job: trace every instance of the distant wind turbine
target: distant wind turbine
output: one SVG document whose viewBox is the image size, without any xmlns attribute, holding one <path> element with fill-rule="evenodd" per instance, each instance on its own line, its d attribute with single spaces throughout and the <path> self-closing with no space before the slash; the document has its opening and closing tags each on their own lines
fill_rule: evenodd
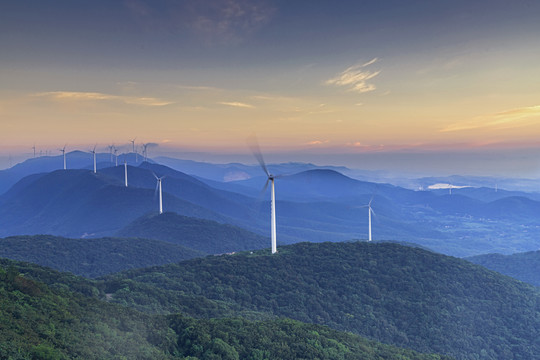
<svg viewBox="0 0 540 360">
<path fill-rule="evenodd" d="M 124 181 L 127 188 L 127 163 L 125 155 L 124 157 L 124 179 L 125 179 Z M 115 160 L 118 161 L 118 159 Z"/>
<path fill-rule="evenodd" d="M 156 187 L 156 191 L 158 191 L 159 188 L 159 214 L 161 214 L 163 213 L 162 196 L 162 179 L 166 177 L 165 176 L 159 177 L 157 175 L 153 173 L 153 174 L 157 181 Z"/>
<path fill-rule="evenodd" d="M 94 173 L 97 173 L 96 158 L 96 146 L 98 145 L 95 145 L 93 149 L 94 150 L 91 150 L 92 155 L 93 153 L 93 165 Z"/>
<path fill-rule="evenodd" d="M 63 155 L 63 167 L 65 171 L 66 169 L 66 154 L 65 152 L 67 144 L 61 149 L 58 150 L 61 151 Z"/>
<path fill-rule="evenodd" d="M 371 205 L 371 204 L 373 200 L 373 195 L 372 197 L 367 205 L 363 206 L 368 208 L 368 241 L 372 241 L 372 214 L 375 215 L 375 213 L 372 208 Z"/>
<path fill-rule="evenodd" d="M 114 143 L 113 145 L 109 145 L 108 147 L 110 154 L 110 161 L 112 164 L 113 160 L 113 155 Z"/>
<path fill-rule="evenodd" d="M 115 166 L 118 166 L 118 156 L 117 154 L 118 150 L 115 146 L 114 148 L 115 164 Z"/>
<path fill-rule="evenodd" d="M 268 187 L 269 183 L 271 183 L 271 250 L 272 254 L 277 252 L 276 225 L 276 218 L 275 195 L 275 179 L 281 176 L 279 175 L 274 175 L 269 172 L 265 163 L 256 138 L 254 137 L 249 139 L 248 138 L 249 145 L 253 154 L 259 163 L 267 177 L 267 180 L 262 191 L 265 192 Z"/>
<path fill-rule="evenodd" d="M 142 143 L 143 148 L 143 152 L 142 154 L 145 162 L 146 160 L 147 162 L 147 148 L 149 144 L 147 143 L 143 144 Z"/>
<path fill-rule="evenodd" d="M 35 143 L 32 148 L 33 150 L 33 156 L 35 159 L 36 155 L 36 150 Z"/>
<path fill-rule="evenodd" d="M 129 140 L 132 144 L 132 151 L 135 152 L 135 144 L 136 136 L 134 139 L 130 140 Z"/>
</svg>

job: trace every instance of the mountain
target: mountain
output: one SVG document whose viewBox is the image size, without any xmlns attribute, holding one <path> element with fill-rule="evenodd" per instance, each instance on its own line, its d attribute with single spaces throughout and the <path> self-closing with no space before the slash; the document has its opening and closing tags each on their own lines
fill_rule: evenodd
<svg viewBox="0 0 540 360">
<path fill-rule="evenodd" d="M 259 249 L 268 247 L 270 243 L 269 239 L 260 235 L 250 232 L 238 227 L 226 224 L 221 224 L 213 221 L 182 216 L 174 213 L 166 212 L 162 214 L 154 214 L 145 216 L 134 221 L 119 231 L 116 235 L 122 237 L 134 237 L 160 240 L 179 245 L 207 254 L 216 254 L 247 250 Z"/>
<path fill-rule="evenodd" d="M 153 159 L 157 162 L 179 171 L 198 177 L 219 182 L 228 182 L 249 179 L 253 177 L 258 177 L 263 173 L 259 165 L 248 165 L 237 163 L 218 164 L 206 162 L 201 162 L 160 156 Z M 333 166 L 318 166 L 310 163 L 306 163 L 290 162 L 292 163 L 268 164 L 269 168 L 276 174 L 292 174 L 315 169 L 328 169 L 343 172 L 348 171 L 347 167 Z"/>
<path fill-rule="evenodd" d="M 37 235 L 35 236 L 18 236 L 0 239 L 0 257 L 29 262 L 52 268 L 61 271 L 68 271 L 74 274 L 89 277 L 96 277 L 128 269 L 173 263 L 203 255 L 201 252 L 178 245 L 156 240 L 115 238 L 79 239 L 71 239 L 46 235 Z"/>
<path fill-rule="evenodd" d="M 540 287 L 540 251 L 530 251 L 532 252 L 518 253 L 509 255 L 495 254 L 487 254 L 464 258 L 471 262 L 485 267 L 489 269 L 539 287 Z"/>
<path fill-rule="evenodd" d="M 306 322 L 324 324 L 336 329 L 350 331 L 382 342 L 426 352 L 436 352 L 462 359 L 540 359 L 540 294 L 535 288 L 463 260 L 397 244 L 356 242 L 352 243 L 302 243 L 278 248 L 278 255 L 270 255 L 267 250 L 226 256 L 200 258 L 155 268 L 134 270 L 106 277 L 104 286 L 115 302 L 131 305 L 139 309 L 154 312 L 181 311 L 186 314 L 218 316 L 221 310 L 224 314 L 244 314 L 249 311 L 287 317 Z M 216 314 L 217 304 L 222 307 Z M 139 300 L 144 293 L 144 301 Z"/>
<path fill-rule="evenodd" d="M 63 158 L 59 151 L 59 155 L 53 156 L 47 155 L 28 159 L 10 168 L 4 170 L 0 170 L 0 195 L 4 193 L 16 183 L 23 178 L 30 175 L 53 172 L 53 171 L 63 169 Z M 93 156 L 89 152 L 77 151 L 66 152 L 66 159 L 67 169 L 93 169 Z M 102 169 L 114 165 L 115 159 L 111 158 L 111 154 L 107 153 L 96 153 L 97 168 Z M 124 160 L 131 165 L 138 165 L 141 161 L 136 161 L 136 154 L 130 153 L 119 156 L 119 161 L 123 162 Z"/>
<path fill-rule="evenodd" d="M 489 201 L 457 193 L 440 195 L 431 191 L 414 191 L 387 184 L 377 184 L 355 180 L 330 169 L 315 169 L 276 179 L 277 240 L 279 245 L 308 240 L 314 242 L 366 239 L 368 230 L 366 205 L 371 201 L 376 215 L 373 220 L 373 238 L 379 240 L 397 240 L 417 243 L 437 251 L 456 256 L 468 256 L 494 252 L 509 253 L 534 250 L 540 246 L 540 221 L 537 215 L 540 210 L 540 202 L 527 197 L 512 196 Z M 270 217 L 269 192 L 260 193 L 266 178 L 254 178 L 241 182 L 223 183 L 214 187 L 194 177 L 162 165 L 143 162 L 138 167 L 128 166 L 128 189 L 124 185 L 124 166 L 116 166 L 100 169 L 96 175 L 87 170 L 62 170 L 31 175 L 22 179 L 0 198 L 0 236 L 27 234 L 49 234 L 68 237 L 96 237 L 111 236 L 138 218 L 157 212 L 156 183 L 155 175 L 163 176 L 163 206 L 165 211 L 230 224 L 264 236 L 268 236 Z"/>
<path fill-rule="evenodd" d="M 169 359 L 177 358 L 196 359 L 297 359 L 305 358 L 320 359 L 363 359 L 372 360 L 384 358 L 420 360 L 447 359 L 437 355 L 423 355 L 410 350 L 400 349 L 327 328 L 286 319 L 259 321 L 250 321 L 242 319 L 224 319 L 198 320 L 179 315 L 171 315 L 167 317 L 146 315 L 133 310 L 70 291 L 73 282 L 64 283 L 59 287 L 50 286 L 20 272 L 30 269 L 53 282 L 66 279 L 66 275 L 32 265 L 0 259 L 0 358 L 5 359 Z"/>
<path fill-rule="evenodd" d="M 96 174 L 88 170 L 58 170 L 47 174 L 31 176 L 22 180 L 0 198 L 0 236 L 6 236 L 24 234 L 50 234 L 69 237 L 104 236 L 111 234 L 144 214 L 157 211 L 157 205 L 153 190 L 133 187 L 124 187 L 123 182 L 100 172 Z M 167 194 L 165 198 L 167 209 L 192 216 L 224 221 L 226 218 L 212 211 Z"/>
</svg>

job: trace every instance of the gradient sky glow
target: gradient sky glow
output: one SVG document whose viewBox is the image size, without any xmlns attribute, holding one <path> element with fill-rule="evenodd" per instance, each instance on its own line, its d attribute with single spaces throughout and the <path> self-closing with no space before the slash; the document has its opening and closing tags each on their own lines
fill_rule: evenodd
<svg viewBox="0 0 540 360">
<path fill-rule="evenodd" d="M 540 153 L 540 1 L 531 0 L 449 1 L 437 0 L 387 1 L 175 0 L 7 0 L 0 2 L 0 153 L 30 153 L 32 144 L 44 148 L 56 149 L 66 143 L 84 149 L 98 142 L 103 148 L 110 143 L 123 144 L 135 136 L 141 141 L 158 143 L 162 149 L 182 151 L 247 153 L 246 138 L 256 132 L 264 151 L 285 153 L 312 154 L 314 163 L 320 154 L 417 153 L 481 152 L 503 154 Z M 534 175 L 528 162 L 528 176 Z"/>
</svg>

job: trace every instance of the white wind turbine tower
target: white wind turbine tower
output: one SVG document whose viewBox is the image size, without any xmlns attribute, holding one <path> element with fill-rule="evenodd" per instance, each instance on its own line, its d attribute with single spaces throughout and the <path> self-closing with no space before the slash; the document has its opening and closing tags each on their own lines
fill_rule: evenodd
<svg viewBox="0 0 540 360">
<path fill-rule="evenodd" d="M 143 148 L 143 152 L 142 153 L 144 160 L 145 161 L 147 161 L 148 157 L 147 159 L 147 148 L 149 144 L 147 143 L 143 144 L 142 143 Z"/>
<path fill-rule="evenodd" d="M 114 150 L 115 162 L 115 166 L 118 166 L 118 156 L 117 154 L 118 150 L 113 144 L 114 149 L 113 152 Z"/>
<path fill-rule="evenodd" d="M 373 195 L 372 197 L 367 205 L 363 206 L 368 208 L 368 241 L 372 241 L 372 214 L 375 215 L 375 213 L 372 208 L 371 205 L 371 204 L 373 200 Z"/>
<path fill-rule="evenodd" d="M 61 151 L 63 155 L 63 168 L 65 171 L 67 167 L 66 166 L 66 154 L 65 152 L 67 144 L 61 149 L 58 150 Z"/>
<path fill-rule="evenodd" d="M 158 191 L 159 188 L 159 214 L 161 214 L 163 213 L 162 196 L 162 179 L 166 177 L 165 176 L 159 177 L 154 173 L 153 174 L 157 181 L 156 187 L 156 191 Z"/>
<path fill-rule="evenodd" d="M 109 145 L 108 147 L 110 154 L 110 161 L 112 164 L 113 160 L 113 155 L 114 143 L 113 145 Z"/>
<path fill-rule="evenodd" d="M 262 192 L 265 192 L 270 182 L 271 184 L 271 250 L 272 254 L 277 253 L 276 227 L 276 219 L 275 196 L 275 179 L 281 176 L 277 175 L 274 175 L 269 172 L 265 163 L 256 138 L 252 138 L 248 140 L 250 143 L 250 147 L 253 153 L 267 177 L 267 180 L 263 189 Z"/>
<path fill-rule="evenodd" d="M 125 176 L 125 187 L 128 187 L 128 175 L 127 166 L 127 162 L 124 155 L 124 160 Z"/>
<path fill-rule="evenodd" d="M 91 153 L 93 154 L 93 168 L 94 173 L 97 173 L 96 160 L 96 144 L 93 149 L 92 151 L 91 149 Z"/>
<path fill-rule="evenodd" d="M 35 143 L 32 148 L 33 150 L 33 156 L 35 159 L 36 155 L 36 150 Z"/>
</svg>

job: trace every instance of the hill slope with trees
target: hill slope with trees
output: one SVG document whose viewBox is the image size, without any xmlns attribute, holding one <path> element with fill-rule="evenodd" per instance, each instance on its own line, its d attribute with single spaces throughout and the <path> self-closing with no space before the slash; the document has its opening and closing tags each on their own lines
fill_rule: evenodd
<svg viewBox="0 0 540 360">
<path fill-rule="evenodd" d="M 216 254 L 247 250 L 258 249 L 269 247 L 270 240 L 265 237 L 232 225 L 219 223 L 214 221 L 183 216 L 175 213 L 167 212 L 161 214 L 153 214 L 142 217 L 134 221 L 126 227 L 119 231 L 116 235 L 123 237 L 137 237 L 164 241 L 180 245 L 200 252 L 206 254 Z"/>
<path fill-rule="evenodd" d="M 249 312 L 277 316 L 283 316 L 306 322 L 324 324 L 336 329 L 351 331 L 376 340 L 425 352 L 443 353 L 461 359 L 512 359 L 517 358 L 540 359 L 540 296 L 536 289 L 463 260 L 397 244 L 356 242 L 352 243 L 302 243 L 279 248 L 278 254 L 272 256 L 267 250 L 226 256 L 199 258 L 173 265 L 129 271 L 105 278 L 106 293 L 111 293 L 114 301 L 148 311 L 174 312 L 180 310 L 196 316 L 218 315 L 222 310 L 227 316 Z"/>
<path fill-rule="evenodd" d="M 532 252 L 518 253 L 510 255 L 494 254 L 488 254 L 465 258 L 475 264 L 481 265 L 489 269 L 525 282 L 540 287 L 540 251 L 530 251 Z"/>
<path fill-rule="evenodd" d="M 204 255 L 203 253 L 178 245 L 162 241 L 144 239 L 106 238 L 73 239 L 46 235 L 37 235 L 33 236 L 17 236 L 0 239 L 0 257 L 29 262 L 52 268 L 61 271 L 68 271 L 74 274 L 92 278 L 128 269 L 168 264 Z"/>
<path fill-rule="evenodd" d="M 66 288 L 51 287 L 41 282 L 31 279 L 31 275 L 18 272 L 27 270 L 57 283 L 69 279 L 66 275 L 32 265 L 1 259 L 0 272 L 0 359 L 41 359 L 45 360 L 72 359 L 215 359 L 364 359 L 444 360 L 448 358 L 436 355 L 426 355 L 373 342 L 352 334 L 344 333 L 321 326 L 306 324 L 286 319 L 255 322 L 239 319 L 198 320 L 179 315 L 163 316 L 153 316 L 70 291 Z M 78 282 L 93 282 L 80 278 Z M 69 281 L 67 287 L 77 282 Z"/>
</svg>

